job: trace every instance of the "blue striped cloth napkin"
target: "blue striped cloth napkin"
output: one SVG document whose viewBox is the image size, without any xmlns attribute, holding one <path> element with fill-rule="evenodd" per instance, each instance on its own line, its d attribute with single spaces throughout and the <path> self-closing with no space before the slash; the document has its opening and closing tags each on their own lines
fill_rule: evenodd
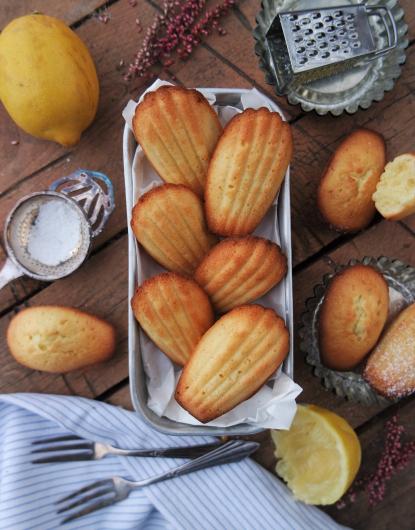
<svg viewBox="0 0 415 530">
<path fill-rule="evenodd" d="M 75 462 L 31 465 L 31 443 L 34 439 L 50 435 L 73 433 L 90 440 L 103 441 L 125 448 L 138 448 L 184 446 L 212 441 L 209 437 L 180 437 L 164 435 L 152 429 L 135 413 L 103 403 L 76 397 L 34 394 L 0 395 L 0 530 L 54 530 L 59 528 L 61 517 L 56 514 L 55 501 L 94 480 L 117 475 L 138 480 L 161 472 L 184 462 L 180 459 L 108 457 L 100 461 Z M 205 470 L 131 492 L 128 499 L 64 525 L 64 529 L 113 530 L 145 529 L 234 530 L 327 530 L 343 528 L 318 509 L 295 501 L 289 491 L 281 482 L 250 459 Z"/>
</svg>

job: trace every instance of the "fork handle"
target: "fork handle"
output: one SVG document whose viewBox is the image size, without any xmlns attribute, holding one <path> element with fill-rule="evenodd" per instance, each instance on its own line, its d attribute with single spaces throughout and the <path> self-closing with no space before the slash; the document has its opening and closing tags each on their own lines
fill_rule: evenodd
<svg viewBox="0 0 415 530">
<path fill-rule="evenodd" d="M 137 482 L 132 483 L 132 487 L 141 487 L 160 482 L 196 471 L 214 466 L 237 461 L 248 456 L 258 449 L 259 444 L 255 442 L 244 441 L 240 440 L 232 440 L 209 452 L 191 461 L 159 475 Z"/>
<path fill-rule="evenodd" d="M 215 442 L 213 443 L 203 444 L 184 447 L 174 447 L 163 449 L 142 449 L 134 450 L 117 448 L 117 447 L 110 446 L 108 452 L 113 455 L 123 456 L 144 457 L 160 457 L 183 458 L 195 458 L 201 456 L 211 450 L 224 444 L 220 442 Z"/>
</svg>

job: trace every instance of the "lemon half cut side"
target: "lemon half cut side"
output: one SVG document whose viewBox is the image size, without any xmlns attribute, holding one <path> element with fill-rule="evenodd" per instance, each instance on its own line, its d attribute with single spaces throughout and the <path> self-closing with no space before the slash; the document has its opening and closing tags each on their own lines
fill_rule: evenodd
<svg viewBox="0 0 415 530">
<path fill-rule="evenodd" d="M 278 460 L 276 468 L 277 474 L 284 479 L 296 498 L 308 504 L 327 505 L 337 502 L 351 485 L 359 469 L 361 460 L 361 447 L 358 437 L 350 425 L 341 417 L 326 409 L 312 405 L 299 405 L 290 430 L 286 431 L 271 431 L 272 437 L 276 447 L 275 455 Z"/>
</svg>

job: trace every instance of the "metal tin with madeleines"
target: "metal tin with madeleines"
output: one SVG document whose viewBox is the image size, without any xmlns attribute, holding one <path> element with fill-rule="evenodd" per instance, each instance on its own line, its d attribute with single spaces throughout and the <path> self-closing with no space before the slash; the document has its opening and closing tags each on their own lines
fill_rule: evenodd
<svg viewBox="0 0 415 530">
<path fill-rule="evenodd" d="M 300 338 L 300 348 L 305 355 L 306 362 L 313 367 L 313 372 L 316 377 L 320 378 L 323 385 L 326 389 L 334 391 L 337 395 L 365 405 L 376 405 L 387 406 L 393 402 L 381 396 L 362 377 L 362 367 L 364 363 L 353 371 L 336 371 L 325 367 L 320 358 L 318 334 L 318 322 L 320 310 L 328 287 L 332 278 L 344 269 L 353 265 L 360 264 L 371 266 L 382 273 L 389 286 L 389 294 L 390 300 L 387 327 L 391 319 L 405 307 L 415 301 L 415 268 L 408 265 L 398 260 L 383 256 L 378 258 L 370 257 L 365 257 L 361 260 L 352 259 L 346 264 L 333 266 L 333 272 L 323 276 L 322 281 L 314 287 L 314 295 L 306 301 L 306 311 L 302 314 L 299 334 Z"/>
</svg>

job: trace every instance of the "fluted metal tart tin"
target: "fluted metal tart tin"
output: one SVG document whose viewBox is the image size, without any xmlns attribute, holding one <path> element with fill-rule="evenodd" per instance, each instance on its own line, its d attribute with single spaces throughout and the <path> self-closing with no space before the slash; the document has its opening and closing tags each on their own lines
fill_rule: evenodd
<svg viewBox="0 0 415 530">
<path fill-rule="evenodd" d="M 354 67 L 350 70 L 329 77 L 305 83 L 300 82 L 292 84 L 287 95 L 288 101 L 292 104 L 300 104 L 304 111 L 310 111 L 315 110 L 320 116 L 328 113 L 339 115 L 344 112 L 353 113 L 357 111 L 359 107 L 366 109 L 375 101 L 379 101 L 383 99 L 385 91 L 391 90 L 401 73 L 401 66 L 405 61 L 406 56 L 405 50 L 408 45 L 407 33 L 408 27 L 404 20 L 404 13 L 397 0 L 369 0 L 365 3 L 369 6 L 383 6 L 389 9 L 395 23 L 397 31 L 397 47 L 387 54 L 362 66 Z M 273 59 L 266 39 L 267 33 L 278 13 L 283 12 L 326 7 L 357 4 L 363 2 L 356 0 L 262 0 L 261 9 L 256 18 L 257 25 L 253 33 L 256 42 L 255 49 L 259 59 L 260 68 L 265 72 L 266 81 L 277 88 L 277 79 Z M 382 21 L 372 23 L 372 30 L 377 48 L 384 48 L 388 42 L 388 33 Z"/>
<path fill-rule="evenodd" d="M 346 265 L 333 265 L 333 272 L 323 276 L 322 282 L 314 287 L 314 295 L 306 301 L 306 310 L 302 315 L 299 333 L 300 339 L 300 349 L 305 355 L 306 362 L 313 367 L 313 374 L 319 378 L 326 389 L 334 391 L 337 395 L 347 398 L 352 401 L 366 405 L 380 405 L 385 406 L 393 402 L 377 394 L 373 388 L 365 381 L 359 368 L 345 372 L 332 370 L 323 365 L 320 358 L 318 335 L 318 324 L 319 314 L 330 280 L 338 273 L 348 267 L 359 263 L 373 267 L 382 273 L 389 286 L 390 303 L 389 312 L 389 321 L 404 307 L 415 301 L 415 268 L 393 258 L 383 256 L 378 258 L 370 257 L 365 257 L 361 260 L 352 259 Z"/>
</svg>

